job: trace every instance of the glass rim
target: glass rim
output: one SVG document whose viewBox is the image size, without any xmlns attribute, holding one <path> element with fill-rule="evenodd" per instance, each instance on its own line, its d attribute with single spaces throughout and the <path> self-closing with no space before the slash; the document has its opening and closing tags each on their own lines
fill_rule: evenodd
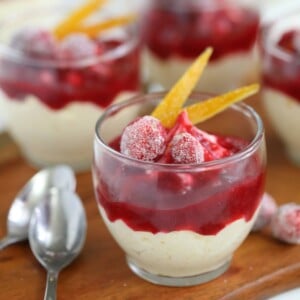
<svg viewBox="0 0 300 300">
<path fill-rule="evenodd" d="M 292 61 L 296 64 L 300 64 L 300 60 L 295 60 L 297 56 L 279 46 L 278 43 L 283 34 L 294 28 L 296 24 L 292 21 L 300 17 L 300 12 L 296 13 L 291 13 L 285 14 L 279 18 L 277 18 L 265 25 L 265 27 L 262 31 L 262 45 L 267 54 L 269 54 L 283 61 L 288 62 Z M 298 20 L 298 25 L 296 25 L 296 29 L 298 27 L 300 30 L 300 23 Z M 280 28 L 282 25 L 284 29 L 280 30 Z"/>
<path fill-rule="evenodd" d="M 136 165 L 158 168 L 170 171 L 171 168 L 173 172 L 192 171 L 197 171 L 200 169 L 214 169 L 223 165 L 229 164 L 248 157 L 259 147 L 264 137 L 264 127 L 262 119 L 256 111 L 250 106 L 244 103 L 233 104 L 227 109 L 233 109 L 243 114 L 249 118 L 255 121 L 257 128 L 256 132 L 250 143 L 240 151 L 230 156 L 215 160 L 192 164 L 169 164 L 146 161 L 131 158 L 115 150 L 105 143 L 101 137 L 99 131 L 101 124 L 105 121 L 107 117 L 116 113 L 128 106 L 139 103 L 146 97 L 148 101 L 163 97 L 167 92 L 153 92 L 146 94 L 140 94 L 120 103 L 114 104 L 109 106 L 98 119 L 95 126 L 95 136 L 97 143 L 101 145 L 104 149 L 120 159 L 125 160 Z M 210 96 L 212 95 L 204 92 L 195 91 L 191 93 L 190 98 L 204 96 Z"/>
<path fill-rule="evenodd" d="M 133 49 L 138 46 L 137 25 L 134 23 L 119 27 L 122 27 L 129 31 L 129 38 L 125 40 L 125 42 L 110 50 L 102 54 L 92 56 L 78 59 L 73 61 L 61 61 L 53 59 L 32 58 L 25 55 L 20 51 L 15 49 L 9 45 L 0 41 L 0 55 L 2 55 L 6 58 L 21 64 L 39 67 L 58 68 L 77 68 L 86 67 L 101 62 L 117 59 L 124 56 Z M 72 5 L 62 4 L 50 5 L 52 4 L 39 4 L 34 7 L 34 9 L 24 8 L 22 12 L 12 13 L 0 21 L 0 33 L 4 26 L 8 26 L 16 20 L 30 18 L 34 15 L 37 15 L 36 19 L 41 17 L 39 13 L 43 11 L 48 14 L 57 11 L 60 9 L 69 9 L 73 7 Z"/>
</svg>

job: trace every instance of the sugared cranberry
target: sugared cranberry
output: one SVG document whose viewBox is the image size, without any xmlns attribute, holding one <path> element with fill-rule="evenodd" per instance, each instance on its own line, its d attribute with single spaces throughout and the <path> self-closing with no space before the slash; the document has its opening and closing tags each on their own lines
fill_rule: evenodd
<svg viewBox="0 0 300 300">
<path fill-rule="evenodd" d="M 183 164 L 200 163 L 205 160 L 204 159 L 204 150 L 203 148 L 197 139 L 190 134 L 185 132 L 178 134 L 176 134 L 172 139 L 170 147 L 171 155 L 175 163 Z"/>
<path fill-rule="evenodd" d="M 126 127 L 121 137 L 120 147 L 121 153 L 133 158 L 146 161 L 152 161 L 156 159 L 164 153 L 166 146 L 166 140 L 167 134 L 165 129 L 162 125 L 159 120 L 151 116 L 145 116 L 138 119 Z"/>
<path fill-rule="evenodd" d="M 264 194 L 261 201 L 261 206 L 259 210 L 257 218 L 252 228 L 252 231 L 259 231 L 270 223 L 272 218 L 275 214 L 277 210 L 277 205 L 273 197 L 267 193 L 264 193 Z"/>
<path fill-rule="evenodd" d="M 58 51 L 58 58 L 61 60 L 65 60 L 70 61 L 94 56 L 98 54 L 100 50 L 99 49 L 97 43 L 84 34 L 81 34 L 77 33 L 75 34 L 71 34 L 69 35 L 60 43 Z"/>
<path fill-rule="evenodd" d="M 55 57 L 56 49 L 56 41 L 52 33 L 46 29 L 30 28 L 25 28 L 24 30 L 18 31 L 12 39 L 10 43 L 11 47 L 20 51 L 25 55 L 36 58 L 52 59 Z"/>
<path fill-rule="evenodd" d="M 282 241 L 293 244 L 300 244 L 300 205 L 293 203 L 289 203 L 279 207 L 277 214 L 273 218 L 271 223 L 272 233 L 274 237 Z"/>
</svg>

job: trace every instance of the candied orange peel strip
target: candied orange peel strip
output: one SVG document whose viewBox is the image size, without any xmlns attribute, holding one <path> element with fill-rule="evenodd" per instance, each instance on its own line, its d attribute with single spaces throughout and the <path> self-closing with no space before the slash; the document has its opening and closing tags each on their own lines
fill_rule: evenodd
<svg viewBox="0 0 300 300">
<path fill-rule="evenodd" d="M 201 102 L 188 106 L 184 108 L 187 112 L 190 120 L 193 124 L 197 124 L 206 120 L 221 112 L 234 103 L 235 103 L 253 95 L 259 91 L 259 84 L 254 84 L 247 86 L 231 91 L 227 93 L 207 100 L 203 102 Z"/>
<path fill-rule="evenodd" d="M 70 14 L 67 18 L 57 25 L 55 29 L 54 30 L 54 35 L 59 39 L 60 39 L 74 31 L 74 30 L 78 25 L 83 20 L 89 16 L 99 8 L 104 5 L 107 1 L 108 0 L 88 0 L 84 5 L 80 7 Z"/>
<path fill-rule="evenodd" d="M 152 113 L 152 116 L 160 120 L 163 125 L 168 128 L 171 128 L 174 124 L 181 109 L 183 105 L 196 85 L 206 66 L 212 53 L 212 48 L 207 48 L 196 60 L 188 69 L 174 86 L 155 109 Z"/>
<path fill-rule="evenodd" d="M 114 18 L 98 23 L 88 26 L 86 26 L 82 25 L 75 28 L 74 31 L 82 33 L 84 33 L 90 37 L 92 38 L 97 36 L 101 32 L 111 28 L 120 26 L 128 24 L 132 22 L 136 19 L 136 15 L 132 14 L 131 15 L 127 15 Z"/>
</svg>

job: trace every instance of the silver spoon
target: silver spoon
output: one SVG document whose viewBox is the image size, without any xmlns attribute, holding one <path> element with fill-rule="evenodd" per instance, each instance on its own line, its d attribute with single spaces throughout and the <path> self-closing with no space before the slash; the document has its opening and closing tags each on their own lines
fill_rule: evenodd
<svg viewBox="0 0 300 300">
<path fill-rule="evenodd" d="M 17 195 L 12 204 L 9 210 L 7 218 L 7 233 L 5 237 L 0 240 L 0 250 L 13 243 L 26 240 L 28 236 L 28 228 L 31 215 L 33 210 L 36 205 L 48 192 L 50 188 L 55 186 L 68 189 L 74 191 L 76 187 L 76 181 L 74 173 L 72 169 L 65 165 L 59 165 L 43 169 L 33 176 Z"/>
<path fill-rule="evenodd" d="M 30 221 L 28 238 L 31 249 L 35 256 L 48 272 L 47 277 L 47 283 L 45 293 L 44 300 L 55 300 L 58 275 L 61 270 L 72 262 L 80 252 L 84 244 L 86 233 L 86 215 L 82 204 L 78 196 L 73 191 L 62 189 L 52 188 L 46 197 L 35 208 Z"/>
</svg>

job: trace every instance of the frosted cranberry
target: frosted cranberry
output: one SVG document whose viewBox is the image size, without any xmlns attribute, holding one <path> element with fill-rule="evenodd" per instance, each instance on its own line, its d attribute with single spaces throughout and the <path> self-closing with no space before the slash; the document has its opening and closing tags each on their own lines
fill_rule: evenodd
<svg viewBox="0 0 300 300">
<path fill-rule="evenodd" d="M 261 200 L 261 206 L 259 210 L 257 218 L 252 228 L 252 231 L 258 231 L 260 230 L 269 224 L 270 224 L 272 218 L 275 214 L 277 210 L 277 205 L 273 197 L 267 193 L 264 193 Z"/>
<path fill-rule="evenodd" d="M 271 224 L 272 233 L 274 237 L 282 241 L 293 244 L 300 244 L 300 205 L 293 203 L 289 203 L 279 207 L 277 214 L 273 218 Z"/>
<path fill-rule="evenodd" d="M 58 51 L 58 58 L 61 60 L 65 60 L 70 61 L 94 56 L 98 54 L 99 53 L 99 49 L 97 43 L 84 34 L 70 34 L 60 43 Z"/>
<path fill-rule="evenodd" d="M 16 33 L 12 39 L 10 44 L 13 48 L 18 50 L 24 53 L 25 55 L 30 56 L 37 58 L 43 58 L 50 59 L 55 57 L 56 49 L 56 42 L 54 37 L 51 32 L 44 29 L 32 28 L 26 28 Z"/>
<path fill-rule="evenodd" d="M 200 163 L 205 160 L 204 159 L 204 150 L 200 143 L 199 143 L 197 139 L 190 134 L 186 132 L 184 132 L 175 135 L 172 140 L 171 143 L 170 147 L 171 155 L 175 163 L 183 164 Z"/>
<path fill-rule="evenodd" d="M 164 153 L 166 146 L 166 140 L 167 134 L 165 129 L 162 125 L 159 120 L 151 116 L 145 116 L 138 119 L 126 127 L 121 137 L 120 147 L 121 153 L 133 158 L 146 161 L 152 161 L 156 159 Z"/>
</svg>

